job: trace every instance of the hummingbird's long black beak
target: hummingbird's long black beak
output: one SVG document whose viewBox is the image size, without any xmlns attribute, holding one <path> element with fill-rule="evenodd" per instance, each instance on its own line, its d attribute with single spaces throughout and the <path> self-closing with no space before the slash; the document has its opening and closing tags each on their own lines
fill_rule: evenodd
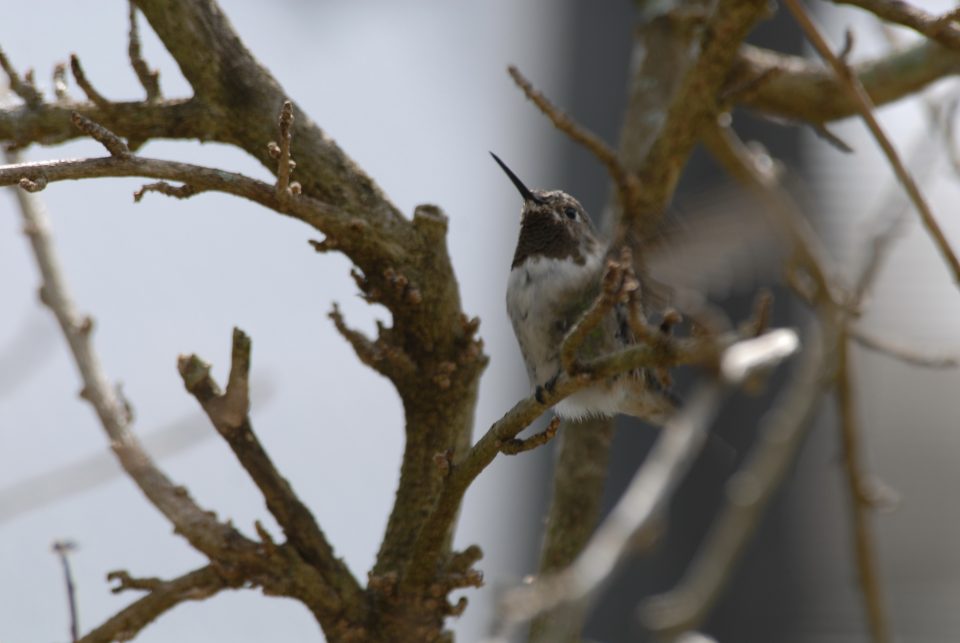
<svg viewBox="0 0 960 643">
<path fill-rule="evenodd" d="M 490 151 L 491 155 L 496 162 L 507 175 L 516 187 L 526 202 L 527 201 L 531 201 L 538 204 L 542 204 L 544 201 L 532 193 L 516 175 L 497 155 Z"/>
</svg>

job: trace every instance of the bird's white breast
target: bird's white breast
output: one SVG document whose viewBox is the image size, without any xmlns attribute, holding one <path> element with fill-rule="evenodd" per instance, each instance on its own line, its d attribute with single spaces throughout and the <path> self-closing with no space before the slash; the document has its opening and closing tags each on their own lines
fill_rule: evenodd
<svg viewBox="0 0 960 643">
<path fill-rule="evenodd" d="M 558 321 L 558 310 L 579 292 L 592 286 L 598 275 L 601 256 L 591 254 L 581 265 L 569 259 L 558 259 L 542 257 L 531 257 L 511 270 L 508 281 L 506 304 L 527 368 L 532 385 L 542 384 L 556 374 L 559 367 L 556 340 L 551 338 L 550 326 Z"/>
</svg>

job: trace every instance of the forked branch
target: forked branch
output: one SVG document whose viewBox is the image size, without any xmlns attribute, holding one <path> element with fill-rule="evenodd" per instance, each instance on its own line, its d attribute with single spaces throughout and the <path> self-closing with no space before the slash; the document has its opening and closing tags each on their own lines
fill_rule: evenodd
<svg viewBox="0 0 960 643">
<path fill-rule="evenodd" d="M 904 189 L 916 208 L 923 224 L 951 272 L 955 282 L 960 288 L 960 260 L 950 245 L 918 186 L 910 173 L 903 164 L 896 150 L 874 115 L 873 103 L 859 79 L 851 70 L 848 64 L 833 52 L 805 9 L 798 0 L 784 0 L 787 7 L 821 57 L 831 66 L 844 89 L 855 103 L 858 112 L 883 152 Z"/>
</svg>

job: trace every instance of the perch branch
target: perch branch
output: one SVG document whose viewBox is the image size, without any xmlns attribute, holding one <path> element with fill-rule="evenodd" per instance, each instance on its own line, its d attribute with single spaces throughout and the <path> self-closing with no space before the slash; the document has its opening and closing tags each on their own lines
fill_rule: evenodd
<svg viewBox="0 0 960 643">
<path fill-rule="evenodd" d="M 600 525 L 584 549 L 570 566 L 556 573 L 544 576 L 530 584 L 508 591 L 501 603 L 506 625 L 519 623 L 565 604 L 575 604 L 574 613 L 579 613 L 592 596 L 606 583 L 617 564 L 628 551 L 631 543 L 647 540 L 646 536 L 704 444 L 709 426 L 716 413 L 728 385 L 740 385 L 756 372 L 768 370 L 800 349 L 794 331 L 778 330 L 763 336 L 734 343 L 721 355 L 721 381 L 705 384 L 695 392 L 680 411 L 667 422 L 651 452 L 610 514 Z M 558 640 L 559 630 L 554 636 L 546 635 L 543 640 Z M 561 617 L 548 630 L 563 626 Z"/>
<path fill-rule="evenodd" d="M 464 493 L 475 478 L 500 453 L 500 445 L 513 438 L 542 414 L 546 407 L 552 406 L 575 392 L 619 374 L 640 368 L 667 368 L 683 364 L 713 363 L 725 351 L 739 342 L 727 336 L 706 339 L 677 339 L 666 336 L 657 346 L 637 345 L 583 363 L 577 375 L 561 373 L 550 391 L 544 391 L 541 402 L 535 394 L 517 403 L 480 438 L 460 461 L 454 462 L 433 512 L 421 529 L 411 567 L 420 568 L 424 564 L 421 557 L 430 551 L 435 540 L 444 537 L 446 526 L 455 514 Z M 749 341 L 755 342 L 768 341 L 766 335 Z M 789 334 L 793 331 L 775 331 Z"/>
<path fill-rule="evenodd" d="M 708 384 L 693 394 L 682 409 L 665 425 L 656 444 L 611 513 L 601 524 L 572 564 L 561 571 L 540 577 L 530 584 L 509 590 L 500 603 L 505 627 L 511 627 L 564 604 L 585 602 L 587 598 L 595 593 L 608 577 L 631 543 L 643 529 L 650 527 L 697 454 L 707 435 L 707 430 L 721 399 L 721 387 L 716 384 Z M 543 640 L 559 640 L 557 629 L 565 629 L 562 614 L 540 635 Z"/>
<path fill-rule="evenodd" d="M 320 572 L 322 577 L 337 595 L 338 600 L 327 607 L 332 612 L 341 611 L 340 600 L 356 613 L 363 610 L 362 590 L 342 561 L 337 558 L 309 509 L 301 501 L 285 478 L 278 471 L 253 431 L 249 416 L 249 376 L 251 341 L 239 328 L 233 331 L 231 366 L 226 391 L 222 392 L 210 373 L 210 366 L 194 355 L 179 357 L 178 367 L 186 388 L 197 400 L 220 435 L 224 438 L 239 461 L 261 491 L 268 509 L 283 529 L 289 541 L 305 560 Z"/>
<path fill-rule="evenodd" d="M 638 368 L 696 363 L 706 359 L 715 359 L 717 350 L 707 342 L 696 340 L 676 340 L 671 342 L 668 348 L 637 345 L 583 364 L 580 373 L 576 375 L 561 373 L 550 392 L 543 392 L 543 403 L 532 395 L 518 402 L 480 438 L 460 460 L 453 463 L 450 473 L 445 479 L 445 484 L 430 516 L 420 528 L 415 549 L 411 556 L 411 569 L 430 568 L 429 562 L 423 559 L 435 551 L 435 544 L 445 538 L 448 526 L 455 516 L 464 493 L 476 477 L 500 453 L 500 445 L 513 438 L 542 414 L 545 409 L 577 391 L 614 375 Z"/>
<path fill-rule="evenodd" d="M 654 3 L 644 7 L 645 20 L 635 33 L 630 95 L 618 144 L 618 157 L 622 167 L 644 187 L 640 194 L 620 205 L 624 208 L 615 224 L 617 245 L 637 248 L 654 231 L 674 190 L 675 183 L 696 141 L 700 120 L 714 118 L 715 101 L 739 43 L 767 8 L 762 2 L 722 2 Z M 608 456 L 612 431 L 609 419 L 589 422 L 590 433 L 564 428 L 558 461 L 575 465 L 556 469 L 548 526 L 541 561 L 541 571 L 563 567 L 573 561 L 587 539 L 599 513 L 603 483 L 603 472 Z M 550 628 L 549 614 L 534 624 L 531 634 L 539 641 L 539 633 Z M 577 517 L 584 519 L 568 532 L 562 528 L 575 522 Z M 637 317 L 633 326 L 641 326 Z M 575 624 L 570 631 L 579 632 Z"/>
<path fill-rule="evenodd" d="M 810 17 L 798 0 L 785 0 L 785 4 L 819 54 L 833 69 L 844 89 L 855 103 L 859 114 L 878 143 L 900 182 L 919 213 L 922 222 L 951 272 L 955 282 L 960 286 L 960 263 L 916 183 L 901 161 L 893 145 L 879 124 L 873 113 L 873 104 L 862 84 L 846 63 L 835 55 Z"/>
<path fill-rule="evenodd" d="M 618 166 L 643 188 L 620 205 L 622 209 L 615 225 L 615 245 L 637 248 L 656 228 L 674 190 L 676 181 L 692 150 L 701 124 L 715 116 L 716 100 L 740 42 L 766 10 L 764 2 L 722 2 L 702 2 L 653 4 L 645 9 L 645 20 L 635 33 L 630 95 L 618 144 Z M 557 470 L 550 513 L 551 521 L 544 547 L 542 569 L 567 565 L 579 551 L 599 511 L 603 476 L 597 474 L 608 458 L 610 427 L 609 420 L 592 422 L 597 435 L 566 434 L 560 446 L 560 461 L 576 460 L 577 466 Z M 591 523 L 579 526 L 568 540 L 557 527 L 568 523 L 573 515 L 585 517 Z M 590 460 L 577 459 L 578 455 L 567 451 L 585 447 L 583 457 Z M 572 490 L 580 479 L 589 483 Z M 535 631 L 550 624 L 538 622 Z"/>
<path fill-rule="evenodd" d="M 568 332 L 562 341 L 560 349 L 561 366 L 565 372 L 573 374 L 577 372 L 579 367 L 578 351 L 588 337 L 597 327 L 618 302 L 619 302 L 630 292 L 637 289 L 640 285 L 634 280 L 626 281 L 623 265 L 610 259 L 607 264 L 600 286 L 600 293 L 578 321 Z"/>
</svg>

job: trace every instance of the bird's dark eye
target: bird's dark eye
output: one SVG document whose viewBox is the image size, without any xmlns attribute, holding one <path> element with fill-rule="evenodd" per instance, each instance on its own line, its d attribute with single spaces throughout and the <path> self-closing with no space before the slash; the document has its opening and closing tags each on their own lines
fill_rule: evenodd
<svg viewBox="0 0 960 643">
<path fill-rule="evenodd" d="M 577 212 L 575 208 L 571 207 L 564 208 L 564 213 L 567 218 L 574 220 L 577 218 Z"/>
</svg>

